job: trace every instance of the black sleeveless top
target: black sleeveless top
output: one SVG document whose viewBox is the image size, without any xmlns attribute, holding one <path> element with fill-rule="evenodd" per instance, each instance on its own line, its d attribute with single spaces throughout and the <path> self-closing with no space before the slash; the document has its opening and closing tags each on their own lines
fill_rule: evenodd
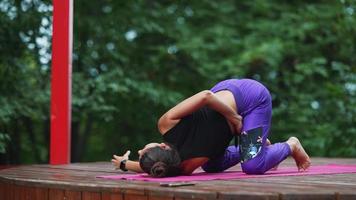
<svg viewBox="0 0 356 200">
<path fill-rule="evenodd" d="M 216 111 L 211 109 L 207 107 L 203 107 L 195 112 L 181 119 L 176 125 L 166 132 L 163 136 L 164 141 L 169 143 L 175 146 L 178 151 L 182 161 L 188 159 L 198 157 L 206 157 L 213 159 L 224 154 L 225 150 L 228 146 L 230 142 L 233 137 L 231 130 L 227 121 L 225 117 Z"/>
</svg>

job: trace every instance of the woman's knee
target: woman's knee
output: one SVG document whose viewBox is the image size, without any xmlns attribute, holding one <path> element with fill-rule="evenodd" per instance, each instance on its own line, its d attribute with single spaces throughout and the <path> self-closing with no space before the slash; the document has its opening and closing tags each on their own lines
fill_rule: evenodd
<svg viewBox="0 0 356 200">
<path fill-rule="evenodd" d="M 260 164 L 262 163 L 253 162 L 253 160 L 251 160 L 241 164 L 242 171 L 247 174 L 263 174 L 267 171 L 264 166 Z"/>
</svg>

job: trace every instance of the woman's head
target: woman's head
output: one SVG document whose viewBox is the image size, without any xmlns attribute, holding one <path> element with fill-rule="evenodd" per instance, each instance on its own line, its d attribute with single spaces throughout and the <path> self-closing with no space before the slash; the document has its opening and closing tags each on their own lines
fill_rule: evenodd
<svg viewBox="0 0 356 200">
<path fill-rule="evenodd" d="M 157 143 L 151 143 L 147 145 L 142 149 L 138 152 L 140 156 L 140 166 L 143 170 L 145 172 L 149 174 L 154 177 L 159 177 L 174 176 L 179 174 L 180 170 L 179 166 L 181 162 L 178 152 L 176 149 L 169 145 L 164 143 L 159 144 Z"/>
</svg>

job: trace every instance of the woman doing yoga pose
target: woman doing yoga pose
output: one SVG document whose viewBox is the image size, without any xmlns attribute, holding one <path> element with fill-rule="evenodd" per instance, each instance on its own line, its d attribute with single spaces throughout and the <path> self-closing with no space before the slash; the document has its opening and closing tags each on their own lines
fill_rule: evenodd
<svg viewBox="0 0 356 200">
<path fill-rule="evenodd" d="M 164 143 L 148 143 L 144 148 L 138 151 L 140 161 L 132 161 L 128 158 L 130 151 L 121 156 L 114 155 L 112 162 L 116 167 L 124 171 L 145 172 L 154 177 L 160 177 L 190 174 L 200 166 L 205 172 L 221 172 L 241 162 L 242 171 L 248 174 L 262 174 L 276 166 L 290 155 L 294 158 L 299 171 L 306 171 L 311 163 L 310 158 L 303 148 L 299 140 L 295 137 L 290 137 L 286 142 L 271 144 L 268 139 L 271 124 L 272 108 L 271 96 L 267 88 L 257 81 L 249 79 L 230 79 L 217 83 L 212 89 L 202 91 L 184 100 L 172 108 L 161 117 L 158 122 L 158 128 L 163 137 Z M 229 145 L 234 136 L 239 138 L 239 145 Z"/>
</svg>

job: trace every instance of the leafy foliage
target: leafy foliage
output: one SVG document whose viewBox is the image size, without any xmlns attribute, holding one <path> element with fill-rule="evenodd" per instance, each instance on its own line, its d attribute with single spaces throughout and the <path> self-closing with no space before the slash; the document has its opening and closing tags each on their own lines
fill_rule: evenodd
<svg viewBox="0 0 356 200">
<path fill-rule="evenodd" d="M 156 128 L 156 121 L 162 113 L 181 100 L 201 90 L 210 88 L 218 81 L 229 78 L 251 78 L 261 81 L 269 88 L 273 98 L 273 120 L 271 140 L 276 142 L 285 140 L 293 134 L 299 137 L 313 156 L 332 156 L 351 157 L 356 155 L 356 140 L 349 139 L 356 136 L 356 51 L 355 2 L 346 0 L 322 1 L 269 1 L 265 0 L 247 1 L 143 1 L 91 1 L 75 0 L 74 19 L 73 91 L 72 110 L 72 161 L 108 160 L 113 153 L 120 153 L 127 149 L 136 151 L 147 142 L 161 140 Z M 0 4 L 0 111 L 0 132 L 8 134 L 11 140 L 0 140 L 0 149 L 6 144 L 7 153 L 1 155 L 3 162 L 19 163 L 48 162 L 49 117 L 50 47 L 51 2 L 42 0 L 24 1 L 3 0 Z"/>
</svg>

